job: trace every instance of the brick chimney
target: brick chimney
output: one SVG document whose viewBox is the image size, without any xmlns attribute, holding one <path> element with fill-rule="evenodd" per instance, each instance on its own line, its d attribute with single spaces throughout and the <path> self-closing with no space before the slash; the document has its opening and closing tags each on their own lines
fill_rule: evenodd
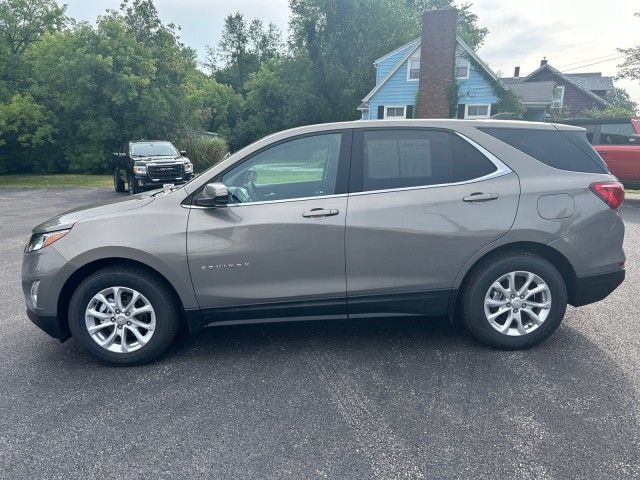
<svg viewBox="0 0 640 480">
<path fill-rule="evenodd" d="M 514 76 L 515 78 L 519 78 L 520 72 L 520 67 L 518 66 L 516 66 L 514 70 Z"/>
<path fill-rule="evenodd" d="M 458 11 L 454 9 L 434 10 L 424 12 L 423 19 L 418 97 L 419 95 L 417 118 L 450 118 L 450 107 L 448 95 L 449 87 L 454 80 L 455 53 L 457 44 L 456 35 L 458 16 Z"/>
<path fill-rule="evenodd" d="M 547 61 L 546 57 L 542 57 L 544 58 L 540 61 L 540 67 L 547 65 L 548 61 Z"/>
</svg>

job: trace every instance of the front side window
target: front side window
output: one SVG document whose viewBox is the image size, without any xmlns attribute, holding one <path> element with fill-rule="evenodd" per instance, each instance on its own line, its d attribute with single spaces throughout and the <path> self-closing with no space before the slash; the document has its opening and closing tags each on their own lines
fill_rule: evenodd
<svg viewBox="0 0 640 480">
<path fill-rule="evenodd" d="M 405 116 L 405 107 L 403 106 L 388 106 L 386 107 L 385 108 L 385 118 L 388 119 L 397 119 L 404 118 Z"/>
<path fill-rule="evenodd" d="M 470 61 L 466 58 L 461 56 L 457 56 L 456 58 L 455 71 L 455 75 L 456 79 L 468 79 L 469 77 Z"/>
<path fill-rule="evenodd" d="M 466 105 L 467 110 L 465 116 L 466 120 L 467 119 L 488 118 L 490 115 L 490 111 L 491 105 Z"/>
<path fill-rule="evenodd" d="M 627 145 L 635 142 L 630 142 L 630 138 L 635 134 L 632 124 L 630 122 L 626 123 L 606 124 L 601 124 L 600 142 L 601 144 L 616 145 Z"/>
<path fill-rule="evenodd" d="M 224 174 L 220 180 L 228 187 L 232 203 L 244 203 L 331 195 L 335 193 L 342 133 L 330 133 L 311 136 L 290 140 L 262 151 Z"/>
<path fill-rule="evenodd" d="M 430 185 L 446 183 L 450 182 L 450 157 L 449 134 L 441 131 L 399 130 L 376 130 L 364 132 L 363 143 L 363 190 L 367 191 Z"/>
<path fill-rule="evenodd" d="M 420 75 L 420 57 L 416 56 L 409 59 L 408 66 L 408 80 L 418 80 Z"/>
</svg>

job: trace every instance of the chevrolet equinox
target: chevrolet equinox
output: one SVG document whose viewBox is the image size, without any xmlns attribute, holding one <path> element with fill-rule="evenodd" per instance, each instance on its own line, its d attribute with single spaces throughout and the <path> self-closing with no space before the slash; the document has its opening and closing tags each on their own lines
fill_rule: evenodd
<svg viewBox="0 0 640 480">
<path fill-rule="evenodd" d="M 625 191 L 588 142 L 582 127 L 510 121 L 391 120 L 346 122 L 303 127 L 274 134 L 244 148 L 181 187 L 150 192 L 63 213 L 34 228 L 23 257 L 22 282 L 29 318 L 48 334 L 62 341 L 74 336 L 91 354 L 108 363 L 122 365 L 142 364 L 160 356 L 182 328 L 193 333 L 206 326 L 278 321 L 416 316 L 445 316 L 462 320 L 474 337 L 495 348 L 515 349 L 533 346 L 551 335 L 561 323 L 568 303 L 577 307 L 603 299 L 624 280 L 623 224 L 617 212 Z"/>
</svg>

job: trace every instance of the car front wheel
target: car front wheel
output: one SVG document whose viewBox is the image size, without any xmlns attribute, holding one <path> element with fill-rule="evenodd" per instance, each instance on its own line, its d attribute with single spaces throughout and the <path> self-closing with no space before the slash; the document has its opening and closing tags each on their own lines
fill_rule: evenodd
<svg viewBox="0 0 640 480">
<path fill-rule="evenodd" d="M 104 362 L 115 365 L 138 365 L 154 360 L 166 350 L 176 336 L 179 320 L 179 311 L 171 291 L 163 282 L 143 269 L 132 267 L 110 267 L 98 271 L 91 275 L 80 284 L 72 296 L 69 306 L 69 325 L 74 337 L 91 353 Z"/>
<path fill-rule="evenodd" d="M 129 174 L 128 177 L 128 188 L 130 195 L 134 195 L 140 192 L 140 190 L 137 186 L 135 180 L 135 178 Z"/>
<path fill-rule="evenodd" d="M 538 344 L 550 336 L 559 326 L 565 314 L 567 303 L 567 294 L 565 282 L 559 271 L 547 260 L 537 255 L 527 252 L 510 252 L 489 259 L 478 265 L 467 282 L 463 292 L 461 308 L 464 321 L 470 332 L 478 339 L 484 343 L 497 348 L 510 349 L 526 348 Z"/>
</svg>

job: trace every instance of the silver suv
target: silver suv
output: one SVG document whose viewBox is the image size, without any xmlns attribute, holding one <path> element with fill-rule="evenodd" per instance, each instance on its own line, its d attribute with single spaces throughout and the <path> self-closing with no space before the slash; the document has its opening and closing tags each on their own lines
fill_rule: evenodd
<svg viewBox="0 0 640 480">
<path fill-rule="evenodd" d="M 571 126 L 507 121 L 401 120 L 339 123 L 303 127 L 271 135 L 243 149 L 179 189 L 154 192 L 64 213 L 36 227 L 24 253 L 22 280 L 30 320 L 61 342 L 73 336 L 99 359 L 114 364 L 140 364 L 156 358 L 168 347 L 181 327 L 193 333 L 205 326 L 277 321 L 412 316 L 447 316 L 461 319 L 476 338 L 493 347 L 512 349 L 529 347 L 547 338 L 561 323 L 567 304 L 579 306 L 603 299 L 624 280 L 623 224 L 617 212 L 625 192 L 587 141 L 584 129 Z"/>
</svg>

